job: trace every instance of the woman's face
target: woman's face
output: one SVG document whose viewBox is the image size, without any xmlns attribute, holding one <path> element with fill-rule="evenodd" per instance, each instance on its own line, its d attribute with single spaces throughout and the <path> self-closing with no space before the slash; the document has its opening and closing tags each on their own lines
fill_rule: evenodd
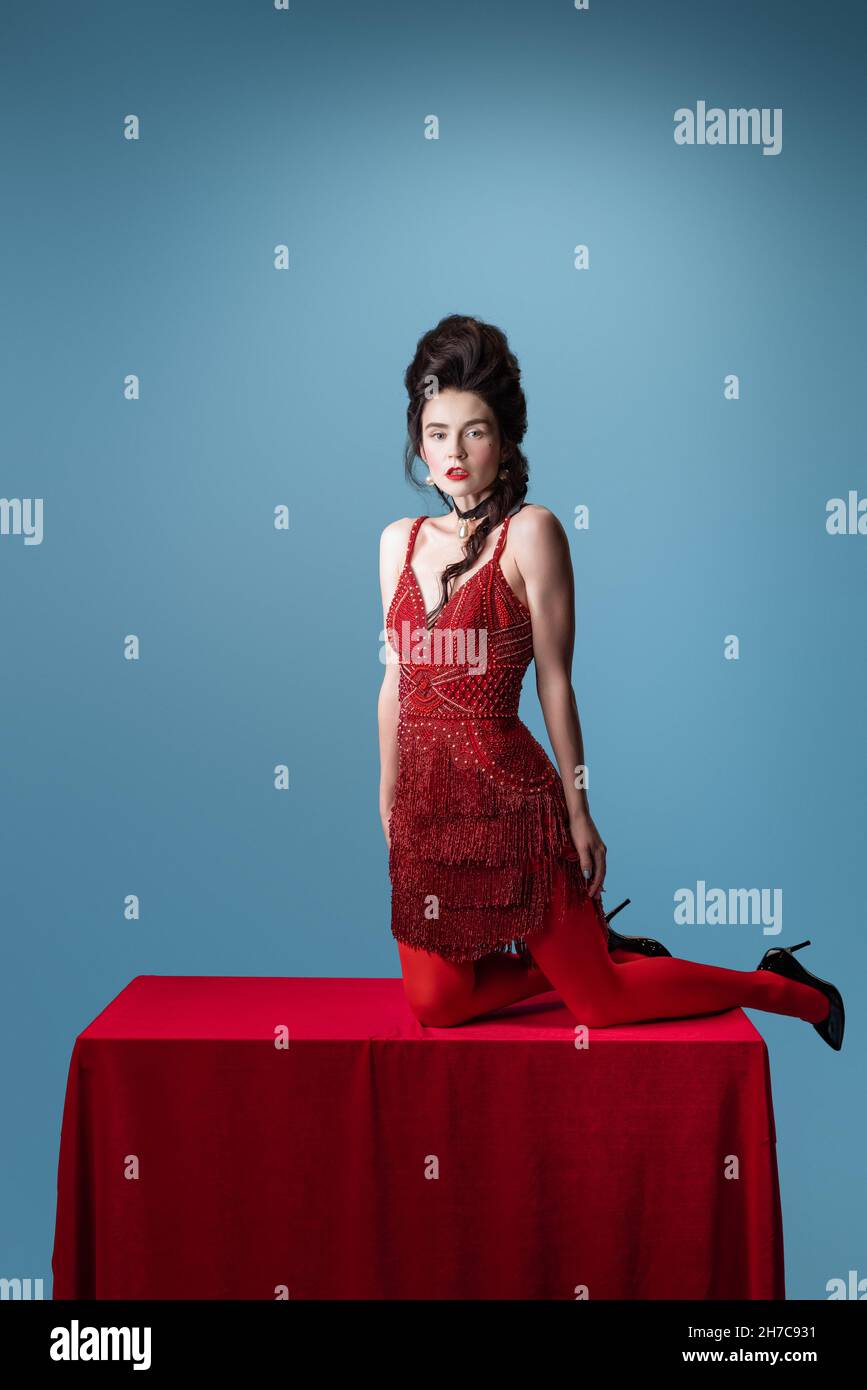
<svg viewBox="0 0 867 1390">
<path fill-rule="evenodd" d="M 438 487 L 459 502 L 463 499 L 471 506 L 475 497 L 490 488 L 496 480 L 501 464 L 501 440 L 495 416 L 485 402 L 474 393 L 447 388 L 426 402 L 422 412 L 420 453 Z"/>
</svg>

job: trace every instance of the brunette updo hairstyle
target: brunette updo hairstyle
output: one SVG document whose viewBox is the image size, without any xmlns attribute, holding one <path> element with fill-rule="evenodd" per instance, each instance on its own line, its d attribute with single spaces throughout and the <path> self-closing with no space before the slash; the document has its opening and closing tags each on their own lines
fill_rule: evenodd
<svg viewBox="0 0 867 1390">
<path fill-rule="evenodd" d="M 520 447 L 527 428 L 526 400 L 520 383 L 520 367 L 501 329 L 474 318 L 456 314 L 445 317 L 418 341 L 415 354 L 405 373 L 404 382 L 408 394 L 407 419 L 408 435 L 403 464 L 408 482 L 422 491 L 436 490 L 447 509 L 451 509 L 450 497 L 437 486 L 427 485 L 415 475 L 415 460 L 421 456 L 423 408 L 428 400 L 447 388 L 475 393 L 485 401 L 497 419 L 504 456 L 499 469 L 508 471 L 505 478 L 496 478 L 490 498 L 490 508 L 466 543 L 466 557 L 447 566 L 441 574 L 441 597 L 428 622 L 432 624 L 447 601 L 450 583 L 459 575 L 472 568 L 488 536 L 518 502 L 524 499 L 528 488 L 528 462 Z"/>
</svg>

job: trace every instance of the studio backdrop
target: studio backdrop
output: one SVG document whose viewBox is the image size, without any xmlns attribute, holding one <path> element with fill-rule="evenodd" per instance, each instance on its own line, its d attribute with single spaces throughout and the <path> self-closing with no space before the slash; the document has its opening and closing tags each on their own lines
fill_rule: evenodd
<svg viewBox="0 0 867 1390">
<path fill-rule="evenodd" d="M 447 313 L 471 314 L 502 327 L 521 365 L 528 406 L 529 500 L 553 510 L 569 534 L 576 592 L 575 688 L 586 746 L 592 814 L 608 847 L 607 903 L 631 897 L 629 931 L 662 935 L 678 956 L 749 970 L 768 946 L 813 938 L 812 969 L 847 988 L 848 1046 L 839 1058 L 791 1018 L 760 1015 L 772 1062 L 789 1298 L 827 1299 L 831 1280 L 867 1276 L 863 1182 L 864 849 L 867 493 L 863 454 L 863 16 L 853 3 L 639 3 L 262 3 L 7 5 L 3 20 L 4 267 L 2 535 L 3 1037 L 4 1190 L 0 1276 L 49 1279 L 60 1117 L 73 1038 L 136 974 L 398 977 L 378 791 L 377 699 L 384 669 L 378 538 L 388 521 L 442 510 L 432 490 L 405 484 L 405 370 L 420 336 Z M 527 681 L 521 717 L 549 748 L 533 680 Z"/>
</svg>

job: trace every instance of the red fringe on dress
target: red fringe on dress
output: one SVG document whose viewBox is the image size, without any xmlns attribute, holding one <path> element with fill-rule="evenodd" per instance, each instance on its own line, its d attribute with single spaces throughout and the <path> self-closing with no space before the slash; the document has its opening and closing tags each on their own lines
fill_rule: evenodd
<svg viewBox="0 0 867 1390">
<path fill-rule="evenodd" d="M 534 962 L 527 942 L 543 927 L 543 915 L 551 895 L 555 869 L 559 859 L 579 897 L 587 897 L 587 888 L 569 832 L 568 811 L 561 783 L 552 764 L 520 719 L 472 721 L 411 718 L 399 721 L 400 759 L 398 787 L 390 823 L 390 872 L 392 883 L 392 930 L 396 939 L 455 961 L 474 960 L 492 952 L 515 950 L 529 965 Z M 493 761 L 501 747 L 508 752 L 508 767 Z"/>
</svg>

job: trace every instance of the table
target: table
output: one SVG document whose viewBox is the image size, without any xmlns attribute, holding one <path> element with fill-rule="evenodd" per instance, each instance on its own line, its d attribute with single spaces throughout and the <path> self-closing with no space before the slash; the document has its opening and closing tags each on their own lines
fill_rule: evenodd
<svg viewBox="0 0 867 1390">
<path fill-rule="evenodd" d="M 423 1028 L 409 1011 L 400 979 L 142 976 L 135 977 L 74 1041 L 62 1122 L 53 1267 L 55 1299 L 708 1299 L 784 1299 L 783 1239 L 768 1055 L 763 1039 L 740 1009 L 700 1017 L 591 1030 L 587 1047 L 576 1046 L 573 1017 L 553 992 L 453 1029 Z"/>
</svg>

